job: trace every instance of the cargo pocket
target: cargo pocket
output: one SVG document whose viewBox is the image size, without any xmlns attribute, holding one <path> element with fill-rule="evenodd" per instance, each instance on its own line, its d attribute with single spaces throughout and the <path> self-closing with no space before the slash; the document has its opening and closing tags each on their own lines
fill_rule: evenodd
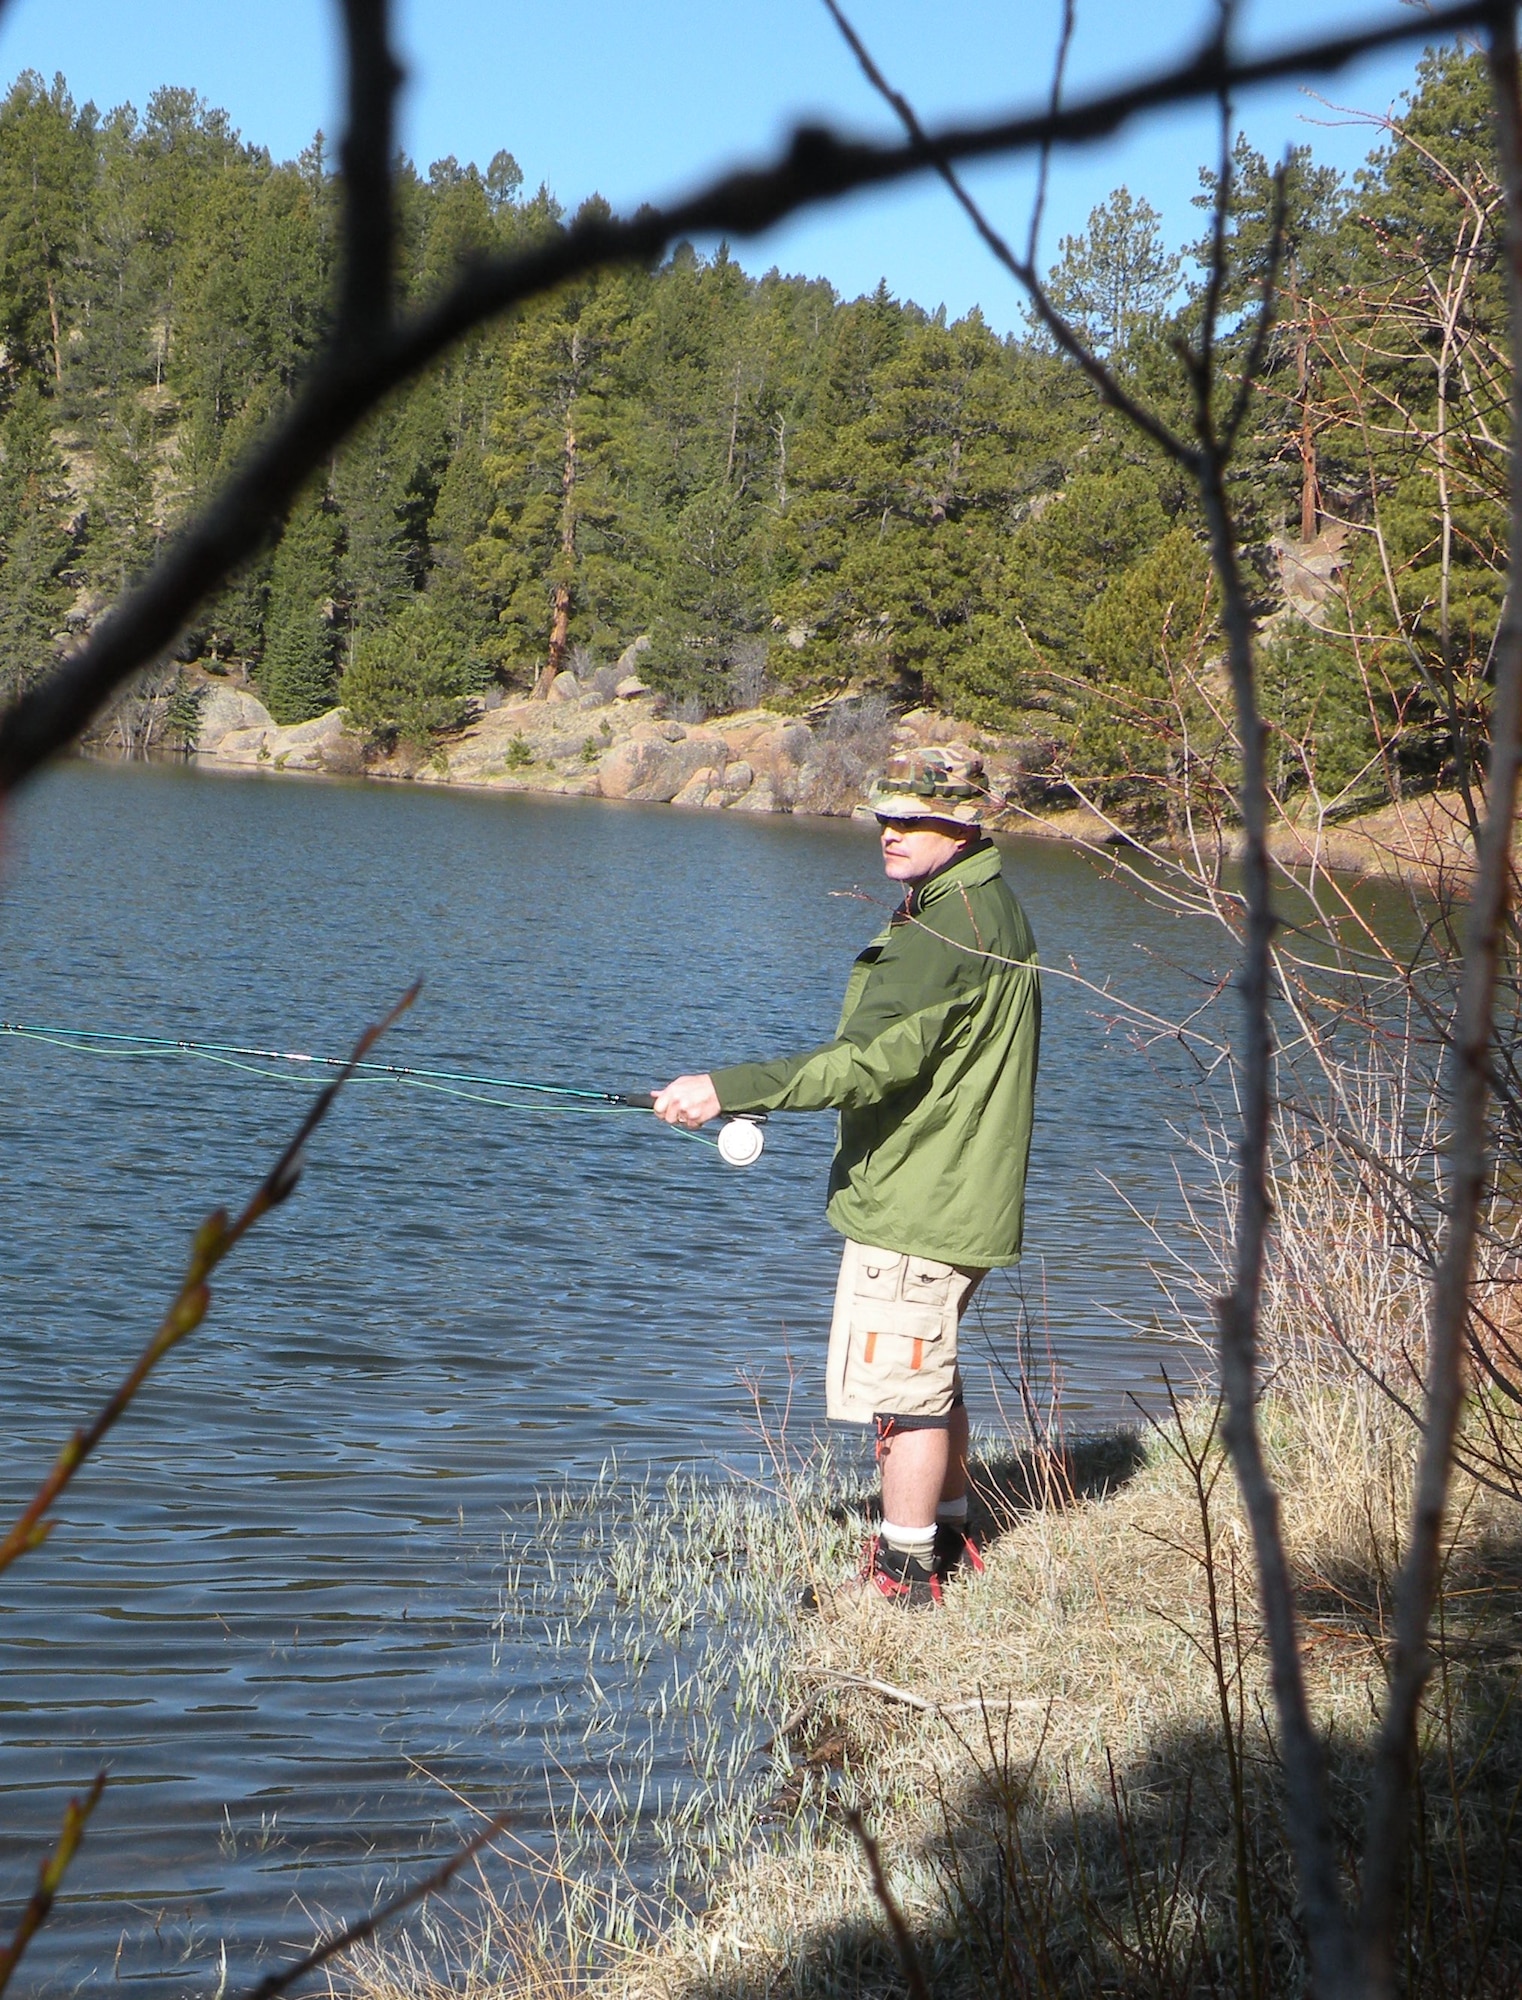
<svg viewBox="0 0 1522 2000">
<path fill-rule="evenodd" d="M 861 1250 L 857 1255 L 852 1289 L 855 1299 L 895 1301 L 900 1297 L 900 1284 L 907 1261 L 904 1255 L 885 1251 Z"/>
<path fill-rule="evenodd" d="M 894 1411 L 905 1414 L 939 1411 L 946 1404 L 950 1371 L 950 1345 L 944 1338 L 944 1317 L 933 1309 L 886 1301 L 880 1307 L 863 1298 L 853 1312 L 848 1391 L 856 1402 L 866 1401 L 873 1411 Z"/>
<path fill-rule="evenodd" d="M 948 1303 L 953 1280 L 956 1274 L 953 1266 L 928 1259 L 910 1256 L 906 1261 L 901 1294 L 904 1301 L 931 1306 L 944 1310 Z"/>
</svg>

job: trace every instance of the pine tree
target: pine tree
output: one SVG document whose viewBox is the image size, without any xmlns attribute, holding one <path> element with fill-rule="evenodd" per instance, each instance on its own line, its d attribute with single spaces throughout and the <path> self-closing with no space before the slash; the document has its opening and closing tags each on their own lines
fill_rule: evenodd
<svg viewBox="0 0 1522 2000">
<path fill-rule="evenodd" d="M 21 75 L 0 107 L 0 312 L 6 345 L 13 358 L 47 373 L 56 389 L 63 387 L 67 297 L 79 255 L 92 178 L 91 117 L 77 114 L 61 74 L 48 90 L 36 72 Z"/>
<path fill-rule="evenodd" d="M 23 382 L 0 429 L 0 689 L 10 698 L 29 686 L 48 668 L 70 593 L 62 573 L 73 549 L 66 517 L 67 491 L 64 468 L 51 434 L 48 405 L 33 380 Z"/>
<path fill-rule="evenodd" d="M 265 643 L 258 680 L 264 701 L 279 724 L 297 723 L 324 712 L 336 702 L 337 672 L 336 590 L 340 549 L 338 521 L 325 491 L 310 491 L 297 502 L 274 558 Z"/>
<path fill-rule="evenodd" d="M 381 631 L 366 634 L 357 641 L 337 692 L 353 723 L 376 738 L 399 738 L 415 745 L 425 745 L 434 732 L 459 722 L 471 683 L 470 665 L 447 624 L 439 617 L 430 596 L 420 593 Z"/>
<path fill-rule="evenodd" d="M 1021 504 L 1046 463 L 1048 418 L 1035 387 L 1045 368 L 1039 357 L 1011 356 L 975 313 L 947 328 L 930 320 L 906 332 L 875 369 L 860 418 L 830 429 L 821 410 L 800 454 L 799 485 L 778 535 L 797 579 L 777 592 L 778 612 L 807 643 L 776 648 L 775 672 L 801 690 L 870 682 L 914 702 L 927 696 L 991 717 L 1019 704 L 1016 634 L 1008 623 L 1007 555 Z"/>
<path fill-rule="evenodd" d="M 1061 239 L 1059 262 L 1050 273 L 1047 288 L 1051 301 L 1097 355 L 1114 363 L 1122 363 L 1133 341 L 1169 312 L 1181 284 L 1182 261 L 1163 244 L 1158 212 L 1123 186 L 1090 212 L 1086 233 Z"/>
<path fill-rule="evenodd" d="M 480 570 L 501 603 L 500 624 L 504 667 L 533 676 L 542 692 L 559 669 L 574 635 L 594 645 L 616 634 L 619 609 L 629 598 L 630 569 L 640 561 L 641 530 L 635 511 L 623 507 L 618 475 L 621 435 L 631 413 L 621 393 L 620 367 L 633 334 L 641 279 L 616 270 L 534 303 L 513 326 L 505 354 L 501 402 L 493 423 L 494 446 L 486 461 L 498 500 L 490 527 L 491 549 L 480 554 Z"/>
</svg>

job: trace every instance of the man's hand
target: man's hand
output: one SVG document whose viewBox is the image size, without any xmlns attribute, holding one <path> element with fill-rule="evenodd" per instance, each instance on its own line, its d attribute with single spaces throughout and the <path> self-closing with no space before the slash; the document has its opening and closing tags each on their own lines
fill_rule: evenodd
<svg viewBox="0 0 1522 2000">
<path fill-rule="evenodd" d="M 693 1129 L 720 1115 L 721 1106 L 710 1076 L 705 1074 L 679 1076 L 655 1095 L 653 1108 L 656 1116 L 667 1123 Z"/>
</svg>

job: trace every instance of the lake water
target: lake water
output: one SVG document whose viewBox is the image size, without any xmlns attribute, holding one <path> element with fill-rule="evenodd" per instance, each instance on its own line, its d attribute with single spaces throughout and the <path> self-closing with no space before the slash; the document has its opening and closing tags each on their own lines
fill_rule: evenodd
<svg viewBox="0 0 1522 2000">
<path fill-rule="evenodd" d="M 496 1634 L 504 1534 L 527 1520 L 536 1490 L 593 1474 L 611 1452 L 632 1468 L 730 1462 L 745 1449 L 749 1370 L 779 1385 L 792 1354 L 801 1410 L 817 1406 L 837 1240 L 821 1218 L 831 1120 L 773 1118 L 762 1162 L 746 1172 L 642 1117 L 513 1113 L 377 1081 L 352 1088 L 315 1140 L 301 1189 L 224 1267 L 207 1324 L 174 1356 L 63 1501 L 51 1542 L 0 1579 L 0 1913 L 24 1902 L 67 1799 L 107 1762 L 113 1783 L 16 1990 L 63 1994 L 116 1981 L 144 1994 L 215 1993 L 254 1976 L 256 1943 L 310 1942 L 316 1911 L 356 1912 L 421 1855 L 447 1850 L 461 1816 L 423 1771 L 464 1774 L 490 1715 L 494 1798 L 539 1795 L 579 1695 L 562 1657 Z M 408 788 L 233 779 L 165 768 L 68 765 L 16 807 L 0 893 L 0 1017 L 338 1053 L 420 973 L 426 988 L 386 1048 L 396 1060 L 602 1088 L 647 1087 L 678 1071 L 808 1046 L 831 1034 L 846 968 L 890 907 L 871 832 L 858 826 Z M 102 1061 L 0 1038 L 0 1327 L 6 1520 L 127 1368 L 173 1291 L 191 1232 L 213 1204 L 241 1205 L 311 1095 L 197 1063 Z M 1039 1349 L 1056 1353 L 1069 1428 L 1122 1419 L 1155 1394 L 1168 1343 L 1143 1329 L 1157 1310 L 1146 1233 L 1109 1184 L 1167 1227 L 1179 1216 L 1172 1121 L 1189 1115 L 1168 1046 L 1138 1055 L 1084 990 L 1050 979 L 1023 1283 Z M 1005 861 L 1049 965 L 1070 964 L 1165 1014 L 1199 997 L 1180 967 L 1221 951 L 1059 846 L 1018 840 Z M 1008 1283 L 989 1298 L 987 1340 L 1007 1351 L 1018 1304 Z M 997 1416 L 977 1344 L 968 1370 L 975 1421 Z"/>
</svg>

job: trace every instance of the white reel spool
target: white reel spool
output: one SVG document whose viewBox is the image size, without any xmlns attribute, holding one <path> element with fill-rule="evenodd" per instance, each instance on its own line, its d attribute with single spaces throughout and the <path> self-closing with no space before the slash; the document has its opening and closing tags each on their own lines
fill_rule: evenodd
<svg viewBox="0 0 1522 2000">
<path fill-rule="evenodd" d="M 736 1116 L 722 1127 L 717 1143 L 721 1158 L 730 1166 L 745 1167 L 752 1165 L 763 1154 L 764 1138 L 761 1127 L 751 1120 Z"/>
</svg>

